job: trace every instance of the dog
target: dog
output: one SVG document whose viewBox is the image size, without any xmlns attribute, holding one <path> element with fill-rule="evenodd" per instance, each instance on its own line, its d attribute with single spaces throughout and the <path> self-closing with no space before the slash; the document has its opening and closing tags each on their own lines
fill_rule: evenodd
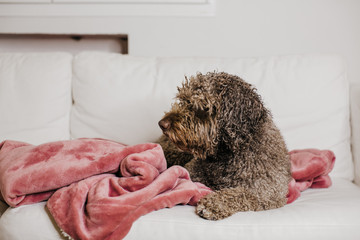
<svg viewBox="0 0 360 240">
<path fill-rule="evenodd" d="M 254 87 L 237 76 L 222 72 L 210 72 L 205 74 L 200 73 L 185 79 L 178 91 L 176 99 L 171 108 L 158 123 L 163 133 L 158 142 L 162 147 L 169 166 L 176 165 L 184 166 L 188 171 L 192 180 L 203 183 L 214 191 L 201 199 L 196 206 L 196 213 L 201 217 L 211 220 L 218 220 L 226 218 L 239 211 L 259 211 L 283 207 L 287 201 L 288 185 L 291 179 L 290 159 L 285 142 L 279 130 L 274 124 L 270 111 L 265 107 L 261 98 Z"/>
</svg>

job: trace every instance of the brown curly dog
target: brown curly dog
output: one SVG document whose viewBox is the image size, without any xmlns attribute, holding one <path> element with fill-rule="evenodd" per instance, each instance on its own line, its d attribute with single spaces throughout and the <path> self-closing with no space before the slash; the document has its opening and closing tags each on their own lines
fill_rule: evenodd
<svg viewBox="0 0 360 240">
<path fill-rule="evenodd" d="M 260 96 L 256 93 L 256 89 L 237 76 L 224 73 L 211 72 L 204 75 L 200 73 L 187 79 L 178 90 L 177 100 L 172 107 L 158 123 L 164 134 L 158 141 L 163 148 L 169 165 L 182 165 L 188 170 L 193 181 L 199 181 L 216 191 L 201 199 L 196 208 L 196 213 L 201 217 L 212 220 L 217 220 L 225 218 L 239 211 L 257 211 L 278 208 L 285 205 L 287 200 L 288 184 L 291 178 L 289 157 L 287 148 L 283 138 L 274 123 L 269 110 L 265 108 Z"/>
</svg>

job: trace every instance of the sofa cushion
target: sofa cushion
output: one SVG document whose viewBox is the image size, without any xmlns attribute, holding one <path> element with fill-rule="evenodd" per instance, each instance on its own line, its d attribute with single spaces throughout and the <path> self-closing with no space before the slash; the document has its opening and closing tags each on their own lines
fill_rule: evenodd
<svg viewBox="0 0 360 240">
<path fill-rule="evenodd" d="M 14 208 L 8 208 L 4 213 L 0 219 L 0 239 L 5 240 L 18 240 L 22 239 L 33 240 L 39 239 L 60 240 L 64 240 L 59 229 L 54 221 L 53 221 L 51 216 L 46 207 L 46 202 L 42 202 L 30 205 L 26 205 L 22 207 Z"/>
<path fill-rule="evenodd" d="M 71 105 L 71 69 L 72 55 L 65 53 L 0 53 L 0 60 L 0 142 L 6 139 L 16 140 L 28 142 L 34 144 L 63 139 L 69 139 L 69 120 Z"/>
<path fill-rule="evenodd" d="M 155 65 L 155 59 L 151 58 L 141 58 L 126 56 L 124 59 L 122 55 L 114 54 L 92 53 L 83 53 L 75 57 L 73 66 L 74 66 L 73 92 L 74 106 L 72 110 L 71 121 L 71 133 L 73 138 L 86 137 L 98 137 L 116 140 L 123 143 L 130 144 L 136 144 L 155 140 L 159 133 L 157 127 L 157 120 L 161 116 L 162 110 L 157 106 L 161 103 L 153 96 L 154 84 L 156 82 Z"/>
<path fill-rule="evenodd" d="M 193 207 L 189 206 L 177 206 L 171 209 L 164 209 L 147 214 L 134 223 L 125 240 L 148 239 L 173 239 L 175 235 L 177 239 L 205 239 L 209 240 L 226 239 L 248 239 L 305 240 L 315 240 L 324 239 L 328 240 L 349 239 L 355 240 L 360 239 L 360 219 L 359 221 L 360 205 L 357 203 L 360 196 L 360 189 L 354 184 L 346 180 L 340 179 L 334 179 L 334 185 L 327 189 L 309 189 L 303 192 L 300 198 L 294 202 L 278 209 L 254 212 L 239 212 L 228 218 L 220 221 L 210 221 L 199 218 L 195 213 Z"/>
<path fill-rule="evenodd" d="M 354 174 L 350 145 L 349 100 L 349 91 L 345 68 L 342 59 L 336 56 L 326 55 L 282 56 L 283 57 L 234 59 L 228 58 L 150 58 L 128 56 L 117 54 L 86 52 L 76 56 L 74 62 L 74 78 L 73 83 L 74 105 L 71 118 L 71 132 L 73 137 L 99 137 L 113 139 L 128 144 L 132 144 L 153 141 L 160 136 L 161 132 L 157 124 L 164 112 L 168 110 L 179 86 L 186 76 L 194 75 L 198 72 L 219 71 L 225 71 L 239 76 L 257 87 L 267 107 L 272 110 L 274 120 L 282 132 L 288 146 L 289 150 L 307 148 L 329 149 L 335 152 L 337 159 L 331 176 L 345 178 L 352 181 Z"/>
<path fill-rule="evenodd" d="M 344 179 L 334 179 L 334 185 L 327 189 L 309 189 L 303 192 L 300 198 L 294 202 L 281 208 L 272 210 L 255 212 L 239 212 L 228 218 L 220 221 L 211 221 L 203 219 L 196 215 L 194 206 L 179 205 L 169 209 L 163 209 L 144 215 L 135 222 L 125 239 L 132 240 L 145 239 L 149 240 L 176 239 L 205 239 L 212 240 L 225 239 L 229 240 L 244 239 L 311 240 L 319 239 L 334 240 L 342 239 L 351 240 L 360 239 L 360 222 L 359 218 L 360 206 L 358 202 L 360 195 L 360 189 L 354 184 Z M 36 204 L 22 206 L 18 208 L 8 208 L 0 219 L 0 229 L 2 240 L 64 239 L 57 227 L 49 216 L 44 202 Z"/>
</svg>

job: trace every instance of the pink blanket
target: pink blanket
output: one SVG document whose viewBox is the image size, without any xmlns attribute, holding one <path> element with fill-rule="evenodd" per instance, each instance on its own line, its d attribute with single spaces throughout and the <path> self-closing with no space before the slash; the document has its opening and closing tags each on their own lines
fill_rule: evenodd
<svg viewBox="0 0 360 240">
<path fill-rule="evenodd" d="M 5 141 L 0 144 L 0 188 L 3 199 L 12 207 L 33 203 L 49 199 L 47 206 L 59 227 L 75 239 L 121 239 L 126 235 L 134 221 L 141 216 L 152 211 L 178 204 L 188 204 L 195 205 L 201 197 L 212 191 L 200 183 L 193 183 L 190 179 L 188 172 L 180 166 L 176 166 L 166 169 L 166 162 L 160 145 L 150 143 L 131 146 L 127 146 L 111 141 L 99 139 L 78 139 L 78 140 L 55 142 L 35 146 L 21 142 L 11 141 Z"/>
<path fill-rule="evenodd" d="M 128 146 L 112 141 L 100 139 L 79 139 L 68 141 L 54 142 L 35 146 L 25 143 L 13 141 L 5 141 L 0 144 L 0 189 L 2 198 L 12 207 L 48 200 L 47 206 L 59 227 L 72 237 L 76 239 L 121 239 L 128 233 L 133 222 L 141 216 L 155 210 L 180 204 L 186 204 L 195 205 L 201 197 L 212 191 L 200 183 L 195 183 L 190 180 L 188 172 L 180 166 L 174 166 L 168 169 L 161 147 L 156 144 L 143 144 L 132 146 Z M 331 185 L 331 181 L 328 175 L 334 164 L 335 157 L 331 151 L 309 150 L 290 151 L 294 179 L 289 185 L 288 204 L 300 196 L 300 192 L 310 187 L 327 187 Z"/>
<path fill-rule="evenodd" d="M 304 150 L 295 150 L 290 152 L 291 166 L 291 170 L 293 179 L 289 184 L 289 192 L 287 197 L 288 199 L 288 204 L 294 201 L 300 196 L 300 192 L 305 190 L 309 188 L 325 188 L 330 187 L 332 183 L 330 178 L 328 174 L 330 173 L 334 166 L 335 160 L 335 156 L 333 152 L 329 150 L 306 149 Z"/>
</svg>

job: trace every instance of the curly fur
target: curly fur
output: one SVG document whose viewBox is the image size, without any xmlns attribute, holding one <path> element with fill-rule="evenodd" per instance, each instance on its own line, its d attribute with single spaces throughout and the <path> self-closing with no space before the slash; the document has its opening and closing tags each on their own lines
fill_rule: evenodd
<svg viewBox="0 0 360 240">
<path fill-rule="evenodd" d="M 171 109 L 159 122 L 164 134 L 158 141 L 162 146 L 169 165 L 183 165 L 189 172 L 192 180 L 204 183 L 215 191 L 200 200 L 196 208 L 196 213 L 203 218 L 214 220 L 223 219 L 239 211 L 256 211 L 277 208 L 286 204 L 286 197 L 288 190 L 288 184 L 291 178 L 289 157 L 285 142 L 278 129 L 273 122 L 270 112 L 265 107 L 255 88 L 237 76 L 224 73 L 211 72 L 204 75 L 200 73 L 185 80 L 180 88 Z"/>
</svg>

